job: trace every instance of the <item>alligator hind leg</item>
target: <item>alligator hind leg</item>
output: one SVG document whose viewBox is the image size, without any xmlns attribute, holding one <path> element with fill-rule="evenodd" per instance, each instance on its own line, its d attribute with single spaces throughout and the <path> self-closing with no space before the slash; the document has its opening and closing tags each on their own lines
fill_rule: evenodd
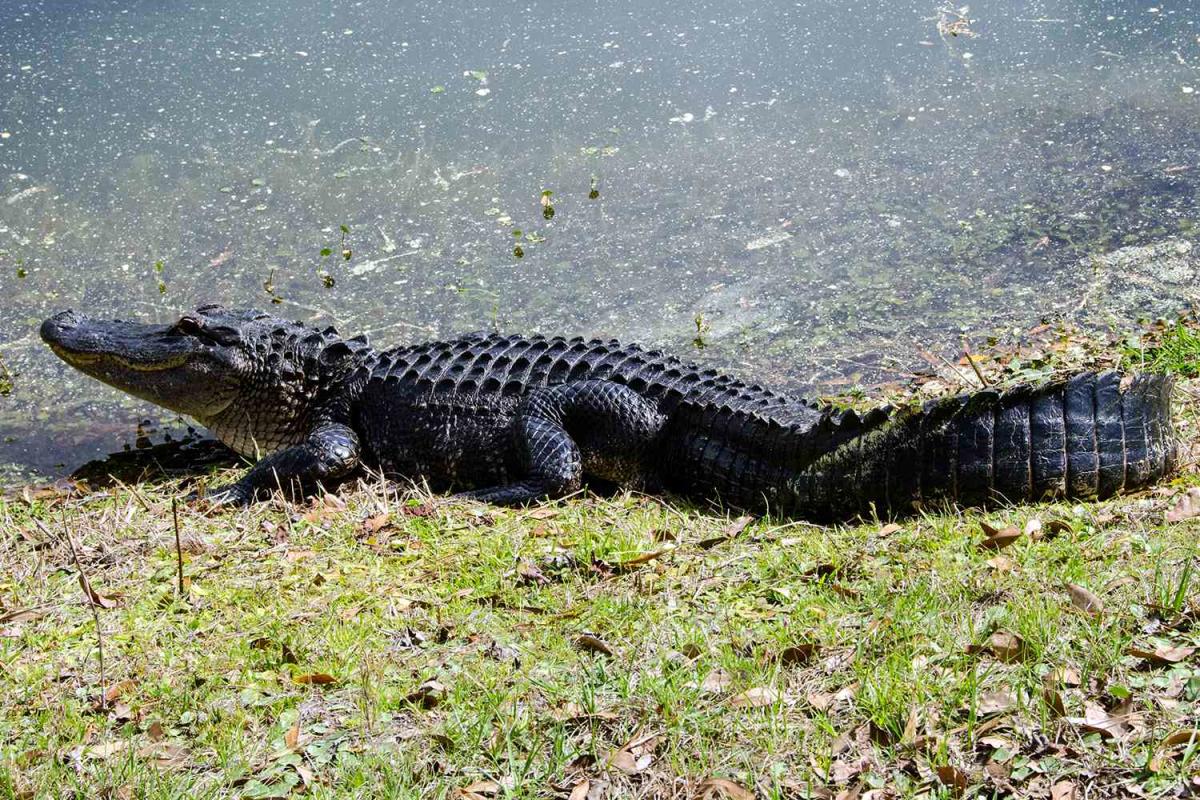
<svg viewBox="0 0 1200 800">
<path fill-rule="evenodd" d="M 501 505 L 514 505 L 569 493 L 579 489 L 585 474 L 621 483 L 645 478 L 654 444 L 665 421 L 655 405 L 624 385 L 608 381 L 594 380 L 533 389 L 521 402 L 512 426 L 518 457 L 527 474 L 516 483 L 464 492 L 458 496 Z"/>
</svg>

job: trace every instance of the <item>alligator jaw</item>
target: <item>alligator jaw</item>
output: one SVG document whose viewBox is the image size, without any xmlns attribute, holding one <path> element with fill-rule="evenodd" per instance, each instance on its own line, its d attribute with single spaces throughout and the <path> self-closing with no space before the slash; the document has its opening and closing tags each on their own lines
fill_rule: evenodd
<svg viewBox="0 0 1200 800">
<path fill-rule="evenodd" d="M 42 325 L 39 333 L 55 354 L 75 368 L 116 388 L 169 409 L 196 417 L 205 416 L 226 407 L 231 399 L 228 388 L 232 375 L 222 375 L 214 360 L 214 347 L 192 336 L 180 334 L 173 326 L 88 318 L 69 310 L 50 317 Z"/>
</svg>

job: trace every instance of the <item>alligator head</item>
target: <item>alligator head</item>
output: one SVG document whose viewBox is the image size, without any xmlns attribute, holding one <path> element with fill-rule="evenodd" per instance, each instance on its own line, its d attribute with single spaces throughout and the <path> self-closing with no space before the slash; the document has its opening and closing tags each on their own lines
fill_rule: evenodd
<svg viewBox="0 0 1200 800">
<path fill-rule="evenodd" d="M 354 354 L 365 344 L 347 345 L 332 328 L 321 331 L 256 310 L 230 311 L 216 305 L 205 305 L 166 325 L 89 318 L 66 310 L 44 321 L 40 335 L 60 358 L 84 373 L 135 396 L 198 420 L 234 449 L 248 455 L 261 455 L 305 438 L 305 420 L 321 391 L 343 375 Z"/>
</svg>

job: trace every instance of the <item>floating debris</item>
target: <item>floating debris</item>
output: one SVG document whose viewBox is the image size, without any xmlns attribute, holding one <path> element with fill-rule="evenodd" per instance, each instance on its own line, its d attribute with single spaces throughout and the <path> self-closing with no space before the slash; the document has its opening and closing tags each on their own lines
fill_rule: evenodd
<svg viewBox="0 0 1200 800">
<path fill-rule="evenodd" d="M 783 230 L 775 231 L 754 239 L 746 243 L 745 249 L 749 251 L 754 251 L 779 244 L 791 238 L 791 234 Z"/>
</svg>

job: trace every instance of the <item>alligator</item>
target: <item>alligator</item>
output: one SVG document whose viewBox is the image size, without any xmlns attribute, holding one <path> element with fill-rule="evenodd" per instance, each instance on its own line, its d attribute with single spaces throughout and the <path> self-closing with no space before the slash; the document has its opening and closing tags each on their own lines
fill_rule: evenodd
<svg viewBox="0 0 1200 800">
<path fill-rule="evenodd" d="M 936 505 L 1013 503 L 1067 497 L 1103 497 L 1148 486 L 1174 469 L 1178 448 L 1170 411 L 1171 378 L 1167 375 L 1084 372 L 1042 384 L 983 390 L 908 406 L 886 406 L 859 414 L 763 388 L 656 351 L 612 340 L 476 333 L 453 339 L 378 350 L 363 336 L 347 337 L 261 312 L 204 305 L 166 325 L 100 320 L 65 311 L 44 321 L 40 335 L 66 363 L 118 389 L 197 420 L 226 445 L 256 462 L 242 478 L 205 495 L 215 505 L 243 505 L 281 489 L 292 497 L 340 482 L 363 469 L 488 503 L 515 505 L 574 493 L 586 479 L 782 516 L 828 521 L 866 515 L 895 516 Z"/>
</svg>

